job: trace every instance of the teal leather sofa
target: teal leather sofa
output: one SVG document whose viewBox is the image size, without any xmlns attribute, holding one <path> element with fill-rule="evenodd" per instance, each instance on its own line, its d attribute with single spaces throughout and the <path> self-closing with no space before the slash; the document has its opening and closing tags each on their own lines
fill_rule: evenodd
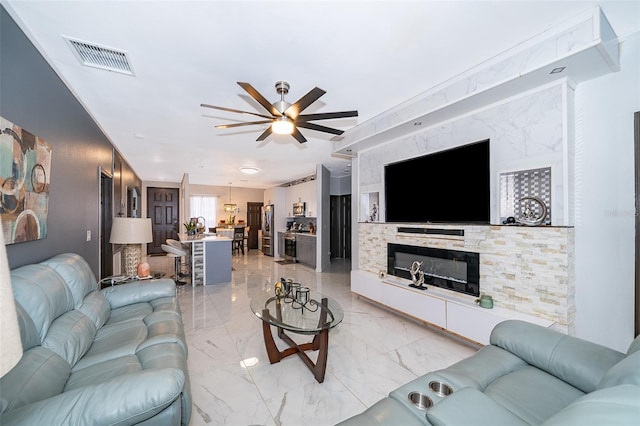
<svg viewBox="0 0 640 426">
<path fill-rule="evenodd" d="M 133 282 L 99 290 L 94 274 L 85 260 L 77 254 L 62 254 L 37 264 L 22 266 L 11 271 L 12 284 L 17 307 L 24 354 L 18 364 L 0 379 L 1 425 L 127 425 L 134 424 L 157 425 L 188 425 L 191 414 L 191 400 L 187 367 L 187 349 L 181 315 L 173 281 L 169 279 Z"/>
<path fill-rule="evenodd" d="M 510 320 L 498 324 L 492 332 L 489 345 L 482 348 L 474 355 L 442 370 L 431 372 L 400 387 L 362 413 L 341 422 L 340 426 L 403 425 L 464 425 L 543 425 L 548 426 L 571 425 L 640 425 L 640 336 L 633 341 L 626 354 L 523 321 Z M 447 384 L 452 392 L 447 395 L 437 386 L 429 387 L 431 382 Z M 410 395 L 422 403 L 418 407 L 410 400 Z"/>
</svg>

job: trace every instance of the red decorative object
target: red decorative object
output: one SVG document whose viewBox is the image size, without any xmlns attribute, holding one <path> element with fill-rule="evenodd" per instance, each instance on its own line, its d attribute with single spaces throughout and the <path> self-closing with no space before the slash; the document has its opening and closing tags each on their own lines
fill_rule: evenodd
<svg viewBox="0 0 640 426">
<path fill-rule="evenodd" d="M 150 274 L 150 267 L 148 263 L 147 262 L 143 262 L 138 265 L 137 271 L 138 277 L 148 277 Z"/>
</svg>

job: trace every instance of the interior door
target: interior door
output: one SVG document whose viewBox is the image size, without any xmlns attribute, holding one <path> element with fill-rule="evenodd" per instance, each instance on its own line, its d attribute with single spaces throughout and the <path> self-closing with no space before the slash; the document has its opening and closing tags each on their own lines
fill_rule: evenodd
<svg viewBox="0 0 640 426">
<path fill-rule="evenodd" d="M 180 229 L 179 206 L 179 188 L 163 188 L 149 187 L 147 190 L 147 217 L 151 218 L 152 224 L 153 241 L 147 245 L 147 254 L 159 254 L 164 253 L 161 246 L 168 239 L 178 239 L 178 234 Z"/>
<path fill-rule="evenodd" d="M 100 262 L 100 279 L 113 275 L 113 255 L 112 246 L 109 241 L 111 231 L 113 214 L 112 193 L 113 183 L 113 179 L 111 175 L 101 170 L 100 175 Z"/>
<path fill-rule="evenodd" d="M 247 224 L 250 228 L 247 245 L 249 250 L 254 249 L 258 249 L 258 230 L 262 228 L 262 222 L 261 208 L 263 207 L 263 203 L 259 202 L 247 202 Z"/>
<path fill-rule="evenodd" d="M 635 316 L 635 336 L 640 335 L 640 112 L 635 112 L 634 117 L 634 145 L 635 167 L 635 254 Z"/>
<path fill-rule="evenodd" d="M 351 195 L 345 195 L 341 196 L 330 196 L 330 257 L 348 259 L 351 257 Z"/>
</svg>

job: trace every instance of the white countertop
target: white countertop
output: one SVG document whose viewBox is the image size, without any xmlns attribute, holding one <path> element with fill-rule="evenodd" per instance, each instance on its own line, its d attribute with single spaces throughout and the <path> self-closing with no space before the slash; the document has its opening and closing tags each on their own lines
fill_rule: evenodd
<svg viewBox="0 0 640 426">
<path fill-rule="evenodd" d="M 231 239 L 226 237 L 220 236 L 213 234 L 208 234 L 204 233 L 206 234 L 202 234 L 194 236 L 188 236 L 185 234 L 180 234 L 179 236 L 180 242 L 184 243 L 203 242 L 227 241 L 231 241 Z"/>
</svg>

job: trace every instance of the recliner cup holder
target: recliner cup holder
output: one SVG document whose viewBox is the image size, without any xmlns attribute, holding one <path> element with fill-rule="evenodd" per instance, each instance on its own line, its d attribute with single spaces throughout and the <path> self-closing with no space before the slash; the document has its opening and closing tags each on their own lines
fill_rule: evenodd
<svg viewBox="0 0 640 426">
<path fill-rule="evenodd" d="M 425 410 L 433 405 L 433 402 L 430 397 L 426 395 L 419 392 L 411 392 L 408 396 L 409 401 L 417 408 L 420 410 Z"/>
<path fill-rule="evenodd" d="M 445 397 L 453 393 L 453 389 L 448 385 L 442 382 L 436 381 L 431 381 L 428 385 L 430 389 L 431 390 L 437 395 L 441 397 Z"/>
</svg>

